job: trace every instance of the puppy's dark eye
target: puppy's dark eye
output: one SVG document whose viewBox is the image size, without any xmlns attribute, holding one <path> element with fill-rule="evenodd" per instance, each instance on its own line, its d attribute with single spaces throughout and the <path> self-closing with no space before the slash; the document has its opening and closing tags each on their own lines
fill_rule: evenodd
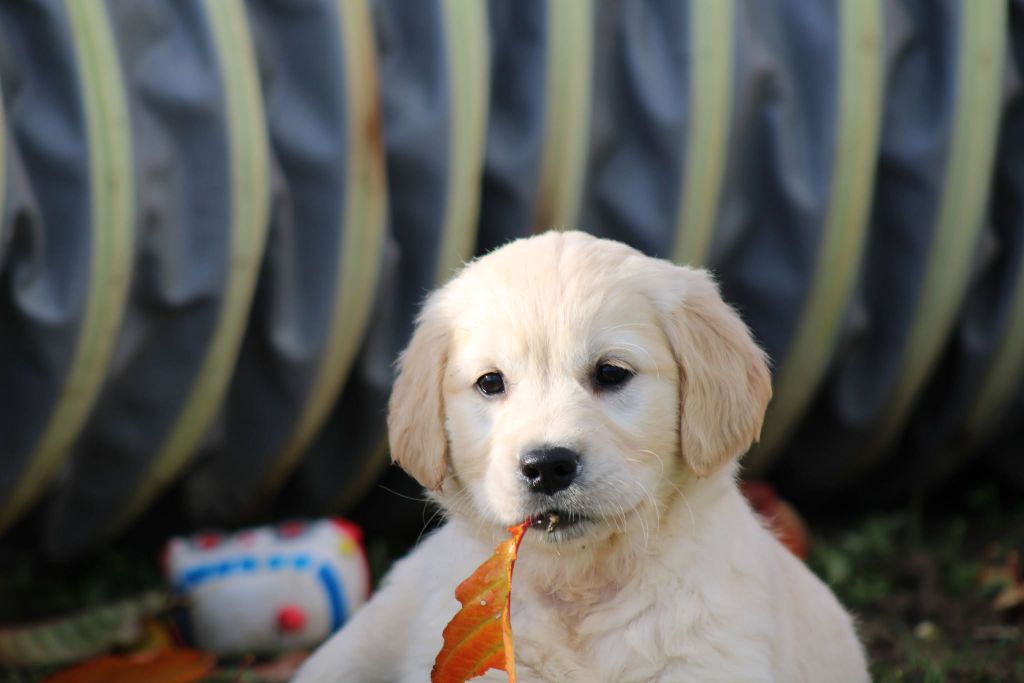
<svg viewBox="0 0 1024 683">
<path fill-rule="evenodd" d="M 596 368 L 594 380 L 598 388 L 615 388 L 622 385 L 632 377 L 633 373 L 627 369 L 620 366 L 607 363 L 602 363 Z"/>
<path fill-rule="evenodd" d="M 505 389 L 504 378 L 500 373 L 493 372 L 482 375 L 476 382 L 476 386 L 480 392 L 486 396 L 492 396 L 504 393 Z"/>
</svg>

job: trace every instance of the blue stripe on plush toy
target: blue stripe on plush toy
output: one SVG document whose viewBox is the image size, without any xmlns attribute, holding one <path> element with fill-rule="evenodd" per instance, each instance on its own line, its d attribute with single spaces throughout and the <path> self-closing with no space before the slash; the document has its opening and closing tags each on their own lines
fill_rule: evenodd
<svg viewBox="0 0 1024 683">
<path fill-rule="evenodd" d="M 331 624 L 330 629 L 332 633 L 338 630 L 347 618 L 347 611 L 344 596 L 338 576 L 329 564 L 322 564 L 317 575 L 324 587 L 327 594 L 331 609 Z"/>
<path fill-rule="evenodd" d="M 260 559 L 253 556 L 242 556 L 191 568 L 184 572 L 177 584 L 177 588 L 181 593 L 213 579 L 224 578 L 232 574 L 255 573 L 260 569 Z M 271 571 L 290 569 L 301 572 L 313 569 L 313 560 L 308 554 L 288 555 L 277 554 L 267 558 L 266 565 L 267 569 Z M 335 589 L 339 591 L 337 579 L 332 575 L 330 580 L 334 581 Z M 325 564 L 320 571 L 322 575 L 325 569 L 329 570 Z"/>
</svg>

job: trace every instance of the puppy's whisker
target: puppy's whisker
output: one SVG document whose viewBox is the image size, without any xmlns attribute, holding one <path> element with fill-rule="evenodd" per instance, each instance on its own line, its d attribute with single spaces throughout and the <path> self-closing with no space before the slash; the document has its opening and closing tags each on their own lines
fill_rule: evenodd
<svg viewBox="0 0 1024 683">
<path fill-rule="evenodd" d="M 656 499 L 650 491 L 639 481 L 634 482 L 645 498 L 650 501 L 652 507 L 656 517 L 656 519 L 660 524 L 661 514 L 661 507 Z"/>
<path fill-rule="evenodd" d="M 616 530 L 623 534 L 626 534 L 625 517 L 624 510 L 620 504 L 616 503 L 613 509 L 609 510 L 608 506 L 602 504 L 599 509 L 601 515 L 610 519 Z"/>
<path fill-rule="evenodd" d="M 622 527 L 625 533 L 628 526 L 628 516 L 627 511 L 625 507 L 621 502 L 617 502 L 618 513 L 621 520 Z"/>
<path fill-rule="evenodd" d="M 650 547 L 652 539 L 661 535 L 661 506 L 651 492 L 639 481 L 634 480 L 626 482 L 620 482 L 639 492 L 642 503 L 631 510 L 636 517 L 644 534 L 644 545 L 642 549 L 647 551 Z M 642 509 L 647 506 L 651 508 L 654 515 L 654 526 L 653 530 Z"/>
<path fill-rule="evenodd" d="M 643 548 L 645 549 L 649 546 L 651 538 L 650 526 L 644 516 L 635 506 L 631 510 L 635 515 L 641 528 L 644 540 L 644 544 Z M 641 483 L 635 480 L 629 481 L 618 479 L 615 481 L 626 489 L 633 487 L 634 489 L 639 488 L 641 495 L 646 492 Z M 625 517 L 625 510 L 622 515 Z"/>
<path fill-rule="evenodd" d="M 430 517 L 424 520 L 414 545 L 418 545 L 422 539 L 423 536 L 430 527 L 432 523 L 439 515 L 443 515 L 443 511 L 441 508 L 437 508 Z"/>
<path fill-rule="evenodd" d="M 614 526 L 624 537 L 628 537 L 625 510 L 621 503 L 615 502 L 611 505 L 611 509 L 609 512 L 609 516 Z"/>
<path fill-rule="evenodd" d="M 407 495 L 383 485 L 384 484 L 378 484 L 377 488 L 378 488 L 403 499 L 415 502 L 427 503 L 432 502 L 430 498 L 426 497 L 419 497 Z"/>
<path fill-rule="evenodd" d="M 661 477 L 664 478 L 666 470 L 664 458 L 659 454 L 654 451 L 647 449 L 638 449 L 638 452 L 648 454 L 655 458 L 659 464 Z"/>
<path fill-rule="evenodd" d="M 661 506 L 651 492 L 649 491 L 641 484 L 640 486 L 646 499 L 649 500 L 654 512 L 655 518 L 655 535 L 660 537 L 661 531 Z"/>
<path fill-rule="evenodd" d="M 691 526 L 691 533 L 695 533 L 697 528 L 696 516 L 687 496 L 679 487 L 676 483 L 669 480 L 668 482 L 678 495 L 680 499 L 685 506 L 688 513 Z"/>
</svg>

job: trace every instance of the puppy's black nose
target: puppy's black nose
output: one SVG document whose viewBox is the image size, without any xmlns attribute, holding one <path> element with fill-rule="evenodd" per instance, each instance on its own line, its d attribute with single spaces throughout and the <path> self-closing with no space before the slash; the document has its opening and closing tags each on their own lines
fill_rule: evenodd
<svg viewBox="0 0 1024 683">
<path fill-rule="evenodd" d="M 520 457 L 520 468 L 521 474 L 531 491 L 550 495 L 566 488 L 574 481 L 580 471 L 580 456 L 576 451 L 563 447 L 548 447 L 529 451 Z"/>
</svg>

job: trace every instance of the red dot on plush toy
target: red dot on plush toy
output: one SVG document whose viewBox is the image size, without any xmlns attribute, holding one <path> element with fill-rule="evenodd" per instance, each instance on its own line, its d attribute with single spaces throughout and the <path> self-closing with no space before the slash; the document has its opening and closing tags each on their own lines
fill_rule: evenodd
<svg viewBox="0 0 1024 683">
<path fill-rule="evenodd" d="M 300 521 L 288 521 L 279 524 L 277 528 L 279 537 L 285 539 L 295 538 L 303 534 L 306 529 L 306 524 Z"/>
<path fill-rule="evenodd" d="M 209 550 L 217 547 L 221 542 L 221 535 L 214 533 L 204 533 L 195 537 L 194 543 L 196 547 L 202 550 Z"/>
<path fill-rule="evenodd" d="M 306 616 L 305 612 L 301 607 L 292 604 L 282 606 L 278 609 L 277 616 L 277 627 L 280 632 L 287 634 L 294 633 L 300 631 L 304 628 L 306 621 Z"/>
</svg>

